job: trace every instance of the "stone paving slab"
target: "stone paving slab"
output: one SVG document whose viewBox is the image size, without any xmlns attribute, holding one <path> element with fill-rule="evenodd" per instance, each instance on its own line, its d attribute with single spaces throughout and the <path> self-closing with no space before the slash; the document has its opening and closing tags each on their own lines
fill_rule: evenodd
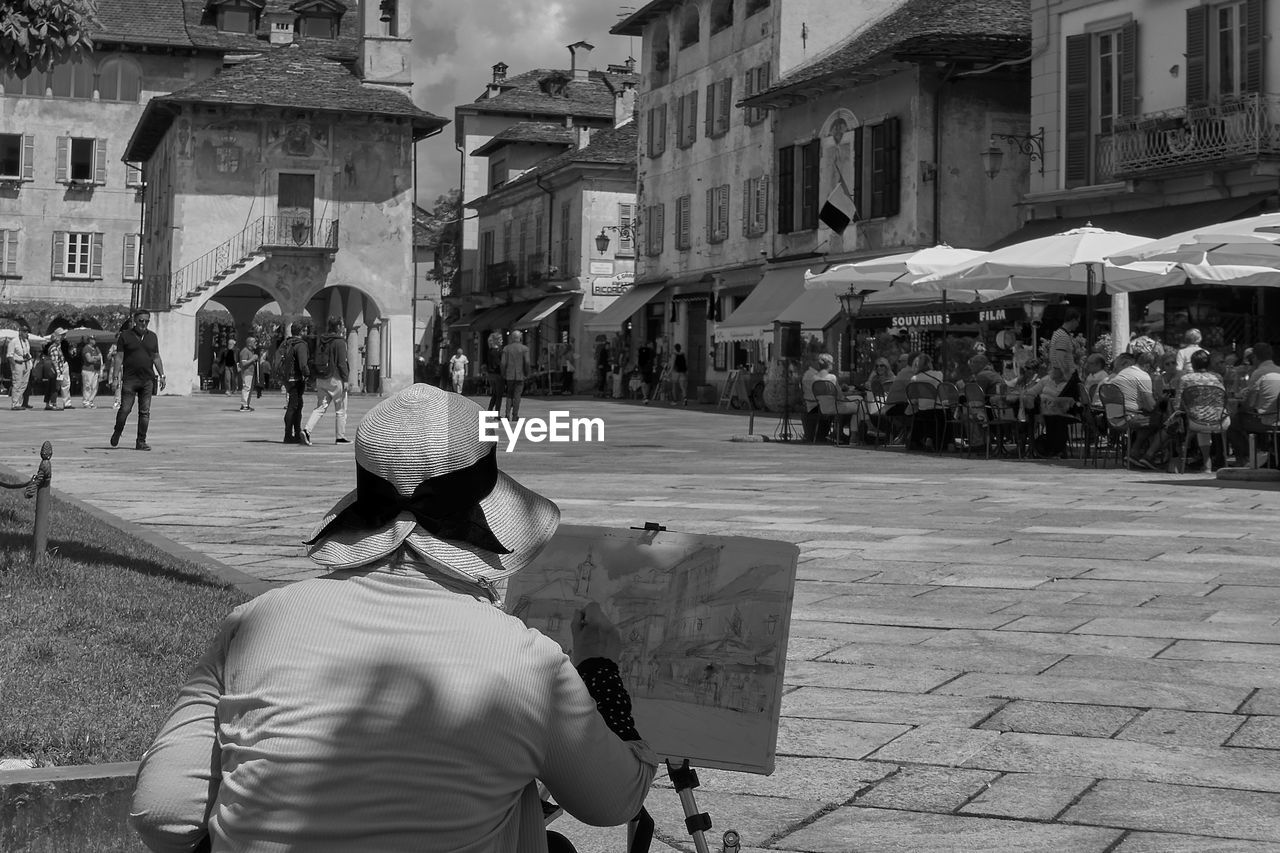
<svg viewBox="0 0 1280 853">
<path fill-rule="evenodd" d="M 1280 842 L 1280 794 L 1222 790 L 1118 780 L 1102 780 L 1065 813 L 1064 821 L 1142 830 L 1157 829 L 1222 838 Z"/>
<path fill-rule="evenodd" d="M 761 536 L 794 542 L 801 548 L 775 776 L 704 771 L 698 804 L 712 813 L 716 831 L 736 824 L 748 850 L 1103 851 L 1162 853 L 1276 850 L 1255 826 L 1236 837 L 1214 838 L 1185 801 L 1241 803 L 1276 814 L 1268 798 L 1280 792 L 1280 685 L 1272 686 L 1280 638 L 1280 563 L 1272 556 L 1280 535 L 1280 486 L 1057 464 L 726 440 L 745 429 L 741 416 L 576 399 L 526 399 L 527 416 L 557 408 L 606 419 L 607 442 L 594 445 L 526 445 L 499 458 L 501 468 L 560 503 L 566 523 L 630 526 L 652 519 L 680 531 Z M 157 399 L 149 454 L 107 448 L 111 411 L 0 415 L 0 462 L 28 477 L 41 438 L 55 442 L 55 488 L 253 578 L 290 581 L 319 575 L 298 544 L 328 507 L 353 486 L 352 446 L 282 447 L 281 398 L 264 399 L 260 412 L 242 415 L 225 398 Z M 1063 814 L 1069 807 L 1106 809 L 1121 785 L 1149 785 L 1128 824 L 1089 826 Z M 664 849 L 691 850 L 676 797 L 663 778 L 651 798 Z M 559 821 L 583 851 L 617 849 L 620 833 Z M 377 400 L 359 396 L 352 400 L 350 430 Z M 885 809 L 848 804 L 871 794 Z M 1218 746 L 1228 720 L 1240 725 Z"/>
</svg>

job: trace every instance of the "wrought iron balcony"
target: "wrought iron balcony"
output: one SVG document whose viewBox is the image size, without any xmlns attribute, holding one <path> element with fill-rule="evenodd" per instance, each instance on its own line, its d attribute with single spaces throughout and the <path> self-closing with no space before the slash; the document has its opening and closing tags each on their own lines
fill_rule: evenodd
<svg viewBox="0 0 1280 853">
<path fill-rule="evenodd" d="M 485 285 L 484 290 L 489 292 L 512 289 L 518 286 L 517 272 L 516 265 L 511 262 L 500 262 L 490 264 L 485 267 Z"/>
<path fill-rule="evenodd" d="M 1118 179 L 1142 177 L 1188 170 L 1188 167 L 1280 156 L 1280 97 L 1261 94 L 1251 94 L 1222 103 L 1180 108 L 1118 120 L 1114 137 L 1114 177 Z"/>
<path fill-rule="evenodd" d="M 1093 168 L 1093 184 L 1109 183 L 1115 179 L 1115 136 L 1108 134 L 1100 134 L 1095 136 Z"/>
</svg>

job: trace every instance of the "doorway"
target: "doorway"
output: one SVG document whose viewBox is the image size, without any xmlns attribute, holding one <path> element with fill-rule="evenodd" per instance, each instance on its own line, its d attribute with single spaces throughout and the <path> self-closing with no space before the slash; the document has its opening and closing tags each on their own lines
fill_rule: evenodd
<svg viewBox="0 0 1280 853">
<path fill-rule="evenodd" d="M 690 388 L 695 389 L 699 386 L 706 384 L 707 354 L 707 303 L 705 299 L 696 299 L 686 302 L 688 380 Z"/>
<path fill-rule="evenodd" d="M 277 207 L 278 227 L 283 235 L 291 237 L 292 241 L 298 245 L 309 244 L 313 222 L 315 199 L 315 178 L 314 174 L 292 173 L 279 173 L 278 178 L 278 190 Z"/>
</svg>

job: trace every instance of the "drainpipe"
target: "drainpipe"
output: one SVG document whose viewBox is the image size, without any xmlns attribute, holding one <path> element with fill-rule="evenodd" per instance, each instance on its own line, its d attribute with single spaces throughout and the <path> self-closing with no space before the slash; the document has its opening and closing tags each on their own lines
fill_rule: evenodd
<svg viewBox="0 0 1280 853">
<path fill-rule="evenodd" d="M 554 191 L 549 189 L 542 184 L 541 179 L 541 175 L 535 175 L 535 183 L 539 189 L 548 195 L 548 209 L 547 244 L 548 248 L 547 257 L 547 263 L 548 277 L 551 266 L 553 240 L 554 234 L 554 213 L 555 204 Z"/>
<path fill-rule="evenodd" d="M 942 143 L 942 133 L 941 122 L 943 89 L 953 76 L 956 66 L 953 61 L 948 67 L 937 87 L 933 103 L 934 117 L 933 139 L 934 159 L 933 204 L 933 245 L 942 245 L 941 186 L 943 173 L 941 157 Z"/>
</svg>

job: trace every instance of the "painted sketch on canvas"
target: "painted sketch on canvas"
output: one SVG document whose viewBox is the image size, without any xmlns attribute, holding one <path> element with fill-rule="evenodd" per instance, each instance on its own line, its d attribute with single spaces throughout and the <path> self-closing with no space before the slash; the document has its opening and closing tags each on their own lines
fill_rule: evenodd
<svg viewBox="0 0 1280 853">
<path fill-rule="evenodd" d="M 622 633 L 623 649 L 619 665 L 632 699 L 637 729 L 659 754 L 676 762 L 688 758 L 693 764 L 762 773 L 772 773 L 798 550 L 793 544 L 770 540 L 565 525 L 532 566 L 510 579 L 505 598 L 507 610 L 569 649 L 571 645 L 571 618 L 587 602 L 597 600 Z"/>
</svg>

